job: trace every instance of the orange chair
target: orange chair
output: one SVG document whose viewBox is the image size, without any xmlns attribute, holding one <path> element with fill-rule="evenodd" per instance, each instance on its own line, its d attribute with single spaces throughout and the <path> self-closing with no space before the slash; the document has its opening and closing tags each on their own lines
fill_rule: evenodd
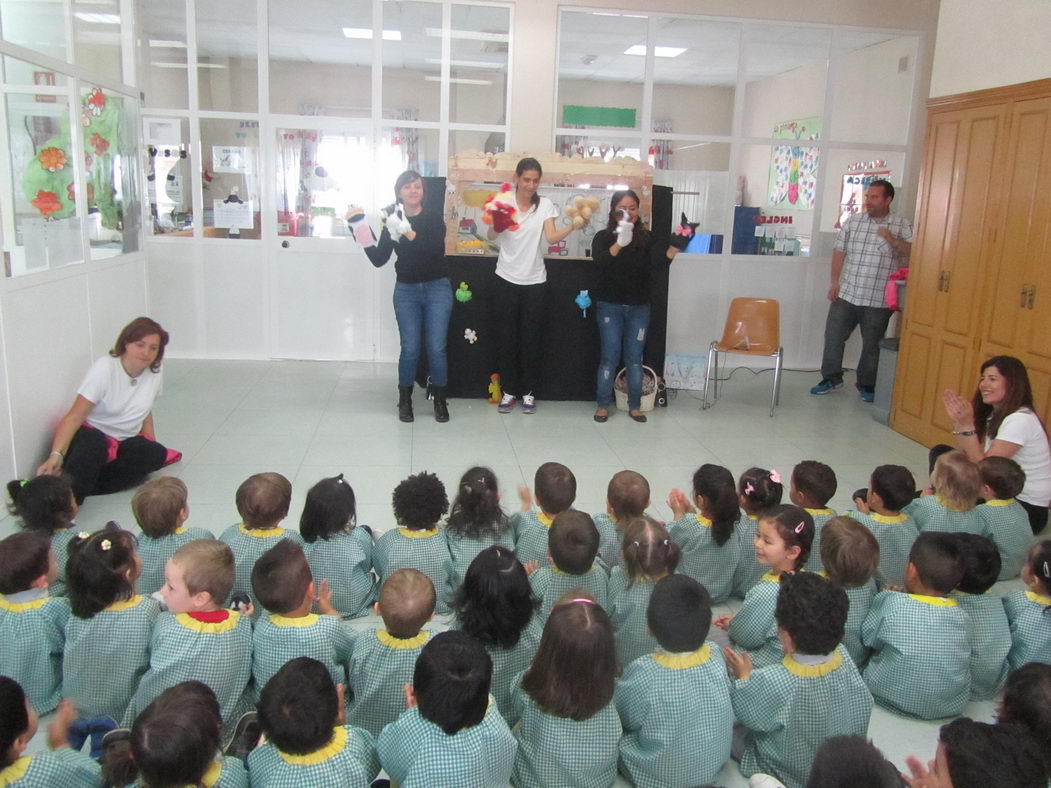
<svg viewBox="0 0 1051 788">
<path fill-rule="evenodd" d="M 710 343 L 702 407 L 706 409 L 714 405 L 718 398 L 718 356 L 720 352 L 769 357 L 775 357 L 774 378 L 770 414 L 771 418 L 779 399 L 783 357 L 783 348 L 780 344 L 779 302 L 773 299 L 757 298 L 736 298 L 731 302 L 722 339 Z M 712 403 L 708 402 L 709 380 L 712 384 Z"/>
</svg>

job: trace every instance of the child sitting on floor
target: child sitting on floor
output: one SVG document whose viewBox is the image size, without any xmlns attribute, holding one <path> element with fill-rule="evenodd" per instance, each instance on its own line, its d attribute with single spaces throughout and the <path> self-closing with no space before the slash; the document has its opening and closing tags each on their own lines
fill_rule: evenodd
<svg viewBox="0 0 1051 788">
<path fill-rule="evenodd" d="M 511 775 L 517 744 L 504 719 L 494 706 L 489 690 L 492 673 L 491 659 L 480 644 L 464 632 L 451 631 L 438 634 L 422 649 L 413 671 L 412 684 L 405 687 L 406 710 L 393 722 L 385 726 L 377 741 L 380 763 L 395 785 L 472 786 L 507 785 Z"/>
<path fill-rule="evenodd" d="M 894 766 L 873 743 L 862 735 L 832 736 L 823 742 L 815 754 L 805 788 L 904 788 L 904 784 L 898 771 Z"/>
<path fill-rule="evenodd" d="M 846 513 L 869 529 L 879 543 L 880 559 L 877 580 L 881 587 L 904 585 L 904 576 L 910 550 L 919 532 L 914 521 L 904 510 L 913 500 L 915 483 L 912 473 L 906 467 L 894 465 L 881 465 L 873 470 L 864 500 L 855 499 L 858 510 Z"/>
<path fill-rule="evenodd" d="M 373 736 L 362 728 L 344 724 L 344 685 L 333 683 L 327 667 L 309 657 L 300 657 L 287 662 L 262 689 L 258 706 L 259 723 L 265 737 L 265 743 L 253 749 L 248 758 L 248 769 L 252 788 L 280 788 L 284 786 L 368 786 L 380 769 Z"/>
<path fill-rule="evenodd" d="M 935 758 L 925 768 L 916 757 L 910 756 L 906 759 L 912 778 L 906 778 L 909 785 L 919 788 L 946 786 L 953 788 L 989 788 L 1001 786 L 1015 788 L 1046 788 L 1047 782 L 1039 749 L 1021 728 L 1010 725 L 980 723 L 968 718 L 959 718 L 941 727 Z"/>
<path fill-rule="evenodd" d="M 807 568 L 812 571 L 820 571 L 824 568 L 821 559 L 820 545 L 822 528 L 831 518 L 836 516 L 836 511 L 828 507 L 828 503 L 835 494 L 838 484 L 834 471 L 826 464 L 812 460 L 804 460 L 796 465 L 792 472 L 789 497 L 792 503 L 804 509 L 812 517 L 814 524 L 814 536 Z"/>
<path fill-rule="evenodd" d="M 620 562 L 620 555 L 623 524 L 632 518 L 641 517 L 650 505 L 650 486 L 645 477 L 636 471 L 627 470 L 617 472 L 610 480 L 607 487 L 607 508 L 605 512 L 596 514 L 592 518 L 600 536 L 599 555 L 606 567 L 610 570 Z"/>
<path fill-rule="evenodd" d="M 730 685 L 721 649 L 706 640 L 711 620 L 711 599 L 702 585 L 686 575 L 670 575 L 656 583 L 647 608 L 647 623 L 659 646 L 655 653 L 636 659 L 626 667 L 616 689 L 615 700 L 625 732 L 619 746 L 620 771 L 635 785 L 644 788 L 709 784 L 730 757 L 733 712 L 729 695 Z"/>
<path fill-rule="evenodd" d="M 963 532 L 981 534 L 982 526 L 976 506 L 981 490 L 981 479 L 978 468 L 962 451 L 954 450 L 938 456 L 930 480 L 933 491 L 930 495 L 925 494 L 908 505 L 905 510 L 915 520 L 919 531 Z"/>
<path fill-rule="evenodd" d="M 571 508 L 576 496 L 576 480 L 571 470 L 560 463 L 550 462 L 541 465 L 534 475 L 534 492 L 539 512 L 533 513 L 529 490 L 523 486 L 519 489 L 523 508 L 512 517 L 512 526 L 515 537 L 515 551 L 519 560 L 524 564 L 534 561 L 546 563 L 548 556 L 548 531 L 556 515 Z"/>
<path fill-rule="evenodd" d="M 37 714 L 46 714 L 57 707 L 62 697 L 62 659 L 65 637 L 65 628 L 70 612 L 69 602 L 65 598 L 49 596 L 49 585 L 58 575 L 53 549 L 47 538 L 37 532 L 23 531 L 14 534 L 0 541 L 0 643 L 4 644 L 0 654 L 0 674 L 11 677 L 24 687 L 31 706 Z"/>
<path fill-rule="evenodd" d="M 424 624 L 433 617 L 435 606 L 435 587 L 426 575 L 416 569 L 398 569 L 384 581 L 375 610 L 382 618 L 386 629 L 367 630 L 357 634 L 348 670 L 348 681 L 353 693 L 348 715 L 351 724 L 362 727 L 377 737 L 385 725 L 395 720 L 404 708 L 403 686 L 410 682 L 417 657 L 431 636 L 429 631 L 421 631 Z"/>
<path fill-rule="evenodd" d="M 1015 670 L 1029 662 L 1051 663 L 1051 575 L 1051 539 L 1044 539 L 1031 547 L 1020 577 L 1028 588 L 1010 593 L 1003 600 L 1010 626 L 1012 643 L 1008 659 L 1011 670 Z"/>
<path fill-rule="evenodd" d="M 129 727 L 139 713 L 166 689 L 187 680 L 201 680 L 212 689 L 218 700 L 226 734 L 231 733 L 240 716 L 251 709 L 253 694 L 250 687 L 252 664 L 252 639 L 251 610 L 234 611 L 222 608 L 222 600 L 226 599 L 234 582 L 235 560 L 232 550 L 220 540 L 194 540 L 178 549 L 165 567 L 165 583 L 161 592 L 168 610 L 157 619 L 150 642 L 150 667 L 142 679 L 124 717 L 124 727 Z"/>
<path fill-rule="evenodd" d="M 318 481 L 307 493 L 300 521 L 300 533 L 305 543 L 304 549 L 313 577 L 319 581 L 327 580 L 332 593 L 332 605 L 340 615 L 350 618 L 367 615 L 378 591 L 378 580 L 372 571 L 373 555 L 373 540 L 371 530 L 366 525 L 356 525 L 356 503 L 354 491 L 341 473 L 340 475 Z"/>
<path fill-rule="evenodd" d="M 986 501 L 977 507 L 980 520 L 982 534 L 992 540 L 1000 554 L 1001 566 L 998 580 L 1012 579 L 1019 576 L 1034 538 L 1026 510 L 1016 499 L 1025 484 L 1025 473 L 1015 461 L 1006 457 L 992 456 L 979 461 L 978 468 L 982 483 L 981 496 Z"/>
<path fill-rule="evenodd" d="M 814 572 L 782 574 L 775 615 L 785 657 L 781 663 L 754 670 L 748 653 L 725 649 L 726 659 L 736 679 L 731 692 L 734 714 L 748 732 L 744 738 L 740 763 L 741 773 L 746 776 L 765 771 L 781 779 L 788 788 L 803 788 L 816 751 L 824 739 L 834 735 L 865 735 L 874 701 L 841 642 L 849 606 L 845 592 Z"/>
<path fill-rule="evenodd" d="M 741 474 L 738 483 L 738 503 L 744 515 L 735 526 L 735 536 L 739 545 L 739 558 L 733 577 L 733 595 L 743 598 L 759 581 L 768 570 L 756 561 L 755 544 L 759 516 L 761 512 L 781 504 L 783 491 L 780 474 L 776 471 L 753 467 Z"/>
<path fill-rule="evenodd" d="M 454 592 L 460 587 L 472 561 L 482 551 L 495 544 L 514 551 L 514 537 L 509 519 L 500 506 L 497 478 L 490 468 L 475 465 L 463 474 L 444 529 L 445 539 L 452 563 L 450 581 L 450 586 Z"/>
<path fill-rule="evenodd" d="M 29 480 L 14 480 L 8 483 L 7 489 L 11 502 L 8 507 L 8 512 L 19 518 L 23 529 L 36 532 L 46 537 L 53 547 L 58 567 L 58 576 L 50 589 L 51 596 L 64 596 L 66 592 L 66 566 L 69 555 L 69 545 L 78 532 L 74 520 L 79 511 L 69 478 L 64 476 L 38 476 Z"/>
<path fill-rule="evenodd" d="M 147 481 L 137 489 L 132 499 L 131 506 L 135 519 L 142 532 L 137 538 L 137 550 L 143 566 L 138 586 L 141 591 L 147 594 L 154 594 L 163 586 L 165 565 L 179 547 L 193 540 L 214 538 L 212 533 L 202 528 L 184 526 L 189 514 L 186 485 L 181 479 L 171 476 L 162 476 Z"/>
<path fill-rule="evenodd" d="M 607 607 L 607 590 L 609 579 L 596 560 L 599 544 L 599 533 L 589 515 L 575 510 L 566 510 L 555 517 L 549 531 L 549 551 L 554 564 L 541 567 L 530 576 L 530 583 L 536 596 L 542 601 L 539 617 L 541 625 L 545 622 L 556 601 L 567 592 L 573 589 L 582 590 L 593 597 L 603 607 Z"/>
<path fill-rule="evenodd" d="M 449 613 L 448 598 L 451 594 L 451 559 L 446 542 L 437 524 L 449 507 L 444 486 L 437 476 L 426 471 L 410 476 L 398 484 L 393 493 L 393 507 L 395 518 L 399 526 L 384 533 L 377 543 L 374 555 L 374 566 L 382 582 L 398 569 L 409 568 L 423 572 L 433 583 L 437 599 L 435 613 Z"/>
<path fill-rule="evenodd" d="M 1051 782 L 1051 664 L 1032 662 L 1012 671 L 1007 678 L 998 711 L 998 722 L 1015 725 L 1026 729 L 1042 752 L 1047 777 Z"/>
<path fill-rule="evenodd" d="M 795 505 L 779 505 L 766 511 L 760 516 L 754 548 L 758 563 L 768 567 L 768 572 L 757 585 L 749 590 L 737 614 L 720 616 L 712 623 L 727 631 L 733 643 L 749 652 L 754 667 L 764 667 L 781 661 L 783 654 L 781 641 L 778 636 L 775 612 L 782 574 L 801 571 L 810 554 L 814 531 L 813 519 L 807 511 Z"/>
<path fill-rule="evenodd" d="M 952 534 L 961 557 L 963 575 L 952 596 L 968 615 L 970 621 L 971 647 L 971 681 L 970 700 L 989 700 L 997 694 L 1005 681 L 1008 671 L 1007 659 L 1011 642 L 1010 627 L 1001 598 L 987 593 L 996 581 L 1000 567 L 1000 559 L 994 544 L 987 538 L 972 534 Z"/>
<path fill-rule="evenodd" d="M 734 536 L 735 524 L 740 516 L 738 496 L 733 476 L 727 468 L 713 464 L 704 464 L 694 473 L 692 503 L 677 489 L 670 494 L 668 504 L 672 510 L 674 521 L 668 529 L 672 539 L 680 546 L 682 553 L 679 571 L 696 580 L 704 586 L 715 603 L 722 603 L 732 593 L 733 573 L 739 561 L 740 542 Z"/>
<path fill-rule="evenodd" d="M 907 593 L 886 590 L 876 595 L 862 628 L 862 642 L 874 651 L 863 675 L 877 702 L 899 712 L 924 719 L 933 719 L 959 715 L 968 701 L 970 689 L 970 624 L 966 613 L 948 594 L 958 586 L 963 574 L 963 564 L 955 541 L 949 533 L 925 532 L 914 543 L 906 570 L 905 585 Z"/>
<path fill-rule="evenodd" d="M 252 571 L 253 595 L 270 615 L 261 618 L 253 629 L 252 674 L 257 693 L 285 663 L 297 657 L 313 657 L 327 667 L 335 684 L 346 682 L 345 672 L 353 647 L 352 633 L 332 604 L 328 581 L 322 581 L 319 594 L 312 578 L 309 565 L 301 547 L 288 540 L 281 540 L 258 559 Z M 319 615 L 311 612 L 316 601 Z"/>
<path fill-rule="evenodd" d="M 845 628 L 843 644 L 860 670 L 868 659 L 869 652 L 861 640 L 861 629 L 877 590 L 874 576 L 880 561 L 879 545 L 872 533 L 857 521 L 849 517 L 837 516 L 828 521 L 824 528 L 821 548 L 825 574 L 833 585 L 846 591 L 849 603 L 849 610 Z"/>
<path fill-rule="evenodd" d="M 231 547 L 235 559 L 236 575 L 230 591 L 231 599 L 246 596 L 251 598 L 251 570 L 259 556 L 281 539 L 289 539 L 302 545 L 302 539 L 299 533 L 282 528 L 279 523 L 287 516 L 291 499 L 292 487 L 288 479 L 279 473 L 267 472 L 252 475 L 238 487 L 235 500 L 242 523 L 229 526 L 218 539 Z M 214 602 L 220 606 L 229 600 L 219 599 Z M 254 615 L 260 615 L 262 608 L 254 607 Z"/>
</svg>

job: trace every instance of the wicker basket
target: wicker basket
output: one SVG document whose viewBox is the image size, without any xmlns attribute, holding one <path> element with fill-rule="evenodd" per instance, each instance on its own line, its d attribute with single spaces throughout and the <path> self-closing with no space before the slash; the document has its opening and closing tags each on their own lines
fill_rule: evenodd
<svg viewBox="0 0 1051 788">
<path fill-rule="evenodd" d="M 642 391 L 640 409 L 643 412 L 653 411 L 655 405 L 657 384 L 657 377 L 653 369 L 644 365 L 643 370 Z M 622 369 L 617 375 L 614 381 L 614 392 L 617 410 L 628 411 L 628 400 L 626 370 Z"/>
</svg>

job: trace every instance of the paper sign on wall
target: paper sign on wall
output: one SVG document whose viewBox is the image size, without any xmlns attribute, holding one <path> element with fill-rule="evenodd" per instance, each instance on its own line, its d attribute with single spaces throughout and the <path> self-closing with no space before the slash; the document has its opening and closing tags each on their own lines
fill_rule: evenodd
<svg viewBox="0 0 1051 788">
<path fill-rule="evenodd" d="M 248 161 L 247 148 L 240 146 L 213 146 L 213 173 L 243 173 L 248 171 Z"/>
<path fill-rule="evenodd" d="M 252 202 L 226 202 L 222 200 L 213 200 L 213 223 L 215 228 L 238 229 L 254 229 L 254 214 Z"/>
</svg>

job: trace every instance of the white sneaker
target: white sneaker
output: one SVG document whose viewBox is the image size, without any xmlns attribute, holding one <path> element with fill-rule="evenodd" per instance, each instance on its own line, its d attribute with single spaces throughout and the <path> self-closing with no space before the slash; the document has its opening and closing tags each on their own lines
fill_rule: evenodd
<svg viewBox="0 0 1051 788">
<path fill-rule="evenodd" d="M 758 773 L 752 775 L 749 779 L 749 784 L 750 788 L 787 788 L 778 778 L 767 774 Z"/>
<path fill-rule="evenodd" d="M 498 406 L 498 413 L 509 413 L 514 408 L 516 401 L 515 395 L 504 393 Z"/>
<path fill-rule="evenodd" d="M 536 411 L 535 397 L 530 393 L 522 396 L 522 410 L 524 414 L 534 414 Z"/>
</svg>

